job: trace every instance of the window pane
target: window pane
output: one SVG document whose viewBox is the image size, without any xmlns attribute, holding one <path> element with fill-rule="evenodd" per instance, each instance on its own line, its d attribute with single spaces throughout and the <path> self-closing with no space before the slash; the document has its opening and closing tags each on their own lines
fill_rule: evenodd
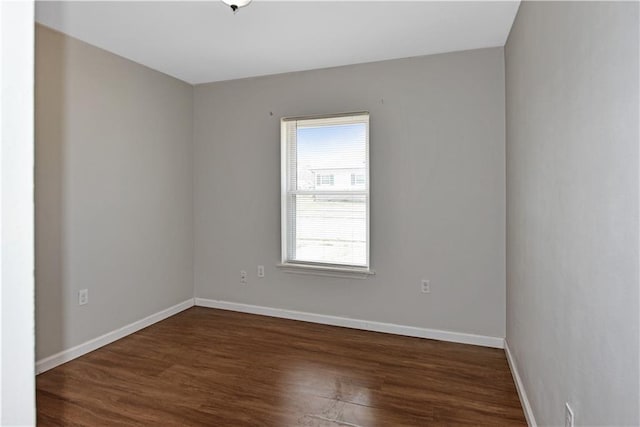
<svg viewBox="0 0 640 427">
<path fill-rule="evenodd" d="M 357 124 L 322 126 L 298 126 L 296 138 L 297 142 L 296 153 L 295 190 L 361 190 L 366 188 L 364 178 L 366 171 L 366 124 L 362 123 Z M 357 176 L 362 179 L 352 179 L 352 176 Z"/>
<path fill-rule="evenodd" d="M 302 261 L 335 264 L 363 266 L 367 264 L 366 242 L 367 232 L 367 213 L 366 196 L 324 195 L 293 195 L 295 202 L 295 261 Z"/>
</svg>

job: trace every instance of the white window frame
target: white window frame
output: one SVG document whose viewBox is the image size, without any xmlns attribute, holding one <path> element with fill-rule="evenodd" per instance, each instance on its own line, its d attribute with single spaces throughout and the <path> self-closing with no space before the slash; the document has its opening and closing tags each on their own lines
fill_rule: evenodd
<svg viewBox="0 0 640 427">
<path fill-rule="evenodd" d="M 350 278 L 365 278 L 376 273 L 371 269 L 370 246 L 370 178 L 369 135 L 369 112 L 350 112 L 348 113 L 293 117 L 285 117 L 281 119 L 281 263 L 277 265 L 286 272 Z M 366 196 L 366 265 L 362 266 L 295 261 L 289 259 L 289 246 L 296 243 L 290 241 L 289 226 L 289 211 L 288 196 L 293 195 L 312 195 L 324 192 L 339 195 L 353 195 Z M 290 143 L 297 143 L 295 139 L 291 142 L 286 131 L 289 122 L 303 122 L 305 121 L 317 121 L 320 125 L 324 121 L 327 126 L 339 124 L 366 123 L 366 161 L 365 176 L 366 188 L 362 190 L 331 190 L 327 189 L 305 190 L 299 190 L 291 188 L 292 180 L 290 176 L 291 169 L 289 163 Z"/>
</svg>

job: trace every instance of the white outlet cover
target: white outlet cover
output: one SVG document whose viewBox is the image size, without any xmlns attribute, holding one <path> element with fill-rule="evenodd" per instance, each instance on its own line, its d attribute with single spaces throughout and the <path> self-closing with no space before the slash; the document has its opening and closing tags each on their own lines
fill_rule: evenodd
<svg viewBox="0 0 640 427">
<path fill-rule="evenodd" d="M 422 293 L 430 293 L 430 281 L 428 280 L 422 280 L 421 285 L 421 289 Z"/>
<path fill-rule="evenodd" d="M 83 289 L 78 291 L 78 305 L 84 305 L 88 303 L 88 289 Z"/>
</svg>

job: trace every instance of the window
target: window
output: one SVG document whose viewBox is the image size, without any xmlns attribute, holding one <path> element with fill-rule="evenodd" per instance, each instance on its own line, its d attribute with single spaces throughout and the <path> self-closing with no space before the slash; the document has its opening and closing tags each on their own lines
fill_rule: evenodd
<svg viewBox="0 0 640 427">
<path fill-rule="evenodd" d="M 351 176 L 351 186 L 359 186 L 364 185 L 365 181 L 364 176 L 363 174 L 358 174 L 352 173 Z"/>
<path fill-rule="evenodd" d="M 333 186 L 334 184 L 334 175 L 317 175 L 317 185 L 320 186 L 326 185 Z"/>
<path fill-rule="evenodd" d="M 288 266 L 359 272 L 369 272 L 369 117 L 368 113 L 350 113 L 339 115 L 298 118 L 284 118 L 281 123 L 282 157 L 282 265 Z"/>
</svg>

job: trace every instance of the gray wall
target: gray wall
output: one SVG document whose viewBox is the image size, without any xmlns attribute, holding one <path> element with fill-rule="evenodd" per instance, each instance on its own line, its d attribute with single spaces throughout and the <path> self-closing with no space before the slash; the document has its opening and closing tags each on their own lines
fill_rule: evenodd
<svg viewBox="0 0 640 427">
<path fill-rule="evenodd" d="M 190 85 L 38 25 L 36 33 L 36 323 L 38 359 L 57 353 L 193 297 L 192 170 L 192 124 L 193 90 Z M 77 306 L 77 289 L 89 288 L 90 302 L 84 306 Z"/>
<path fill-rule="evenodd" d="M 505 270 L 504 67 L 502 47 L 201 85 L 194 87 L 194 122 L 195 280 L 196 296 L 264 306 L 499 337 L 505 335 Z M 280 117 L 364 110 L 371 112 L 371 245 L 372 267 L 378 274 L 366 280 L 318 277 L 284 273 L 276 268 L 280 255 Z M 420 294 L 421 278 L 431 279 L 432 294 Z M 249 271 L 249 284 L 239 285 L 239 270 Z M 256 265 L 266 265 L 266 278 L 256 278 Z"/>
<path fill-rule="evenodd" d="M 574 410 L 576 425 L 639 425 L 638 215 L 638 48 L 638 3 L 554 2 L 523 2 L 506 45 L 507 185 L 507 342 L 515 358 L 538 425 L 564 425 L 564 404 L 567 400 Z"/>
</svg>

